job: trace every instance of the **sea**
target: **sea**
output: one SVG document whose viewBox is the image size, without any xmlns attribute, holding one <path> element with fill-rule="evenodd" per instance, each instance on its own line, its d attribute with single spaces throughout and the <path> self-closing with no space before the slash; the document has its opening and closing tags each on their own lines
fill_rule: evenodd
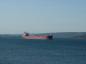
<svg viewBox="0 0 86 64">
<path fill-rule="evenodd" d="M 82 39 L 65 39 L 59 38 L 51 40 L 27 40 L 23 39 L 7 38 L 0 38 L 0 64 L 86 64 L 86 40 Z"/>
</svg>

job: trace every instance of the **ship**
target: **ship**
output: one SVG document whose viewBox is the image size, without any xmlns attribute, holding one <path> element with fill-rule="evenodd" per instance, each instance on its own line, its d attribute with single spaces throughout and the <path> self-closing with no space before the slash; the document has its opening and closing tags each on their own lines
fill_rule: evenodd
<svg viewBox="0 0 86 64">
<path fill-rule="evenodd" d="M 25 32 L 24 33 L 22 36 L 24 39 L 30 39 L 28 40 L 33 39 L 45 39 L 52 40 L 53 39 L 53 35 L 49 34 L 51 35 L 30 35 L 29 33 Z"/>
</svg>

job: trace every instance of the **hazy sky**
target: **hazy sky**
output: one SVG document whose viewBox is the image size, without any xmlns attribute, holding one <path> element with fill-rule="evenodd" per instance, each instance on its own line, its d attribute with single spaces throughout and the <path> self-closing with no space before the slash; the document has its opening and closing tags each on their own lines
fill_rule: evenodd
<svg viewBox="0 0 86 64">
<path fill-rule="evenodd" d="M 85 32 L 86 30 L 86 0 L 0 0 L 0 33 L 21 33 L 25 31 L 27 32 L 34 33 L 51 32 L 72 32 L 70 31 L 75 32 Z"/>
</svg>

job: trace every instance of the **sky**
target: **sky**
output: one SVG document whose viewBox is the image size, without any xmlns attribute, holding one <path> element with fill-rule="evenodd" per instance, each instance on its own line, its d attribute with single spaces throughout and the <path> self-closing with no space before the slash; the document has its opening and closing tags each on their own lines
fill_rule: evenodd
<svg viewBox="0 0 86 64">
<path fill-rule="evenodd" d="M 56 32 L 86 32 L 86 0 L 0 0 L 0 34 L 12 34 L 12 33 L 14 34 L 26 32 L 33 33 L 39 33 Z"/>
</svg>

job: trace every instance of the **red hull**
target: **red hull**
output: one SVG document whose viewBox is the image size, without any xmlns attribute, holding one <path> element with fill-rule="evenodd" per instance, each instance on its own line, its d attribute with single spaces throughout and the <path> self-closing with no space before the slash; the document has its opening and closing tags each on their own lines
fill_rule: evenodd
<svg viewBox="0 0 86 64">
<path fill-rule="evenodd" d="M 23 38 L 28 39 L 48 39 L 48 36 L 24 36 L 23 34 Z"/>
</svg>

